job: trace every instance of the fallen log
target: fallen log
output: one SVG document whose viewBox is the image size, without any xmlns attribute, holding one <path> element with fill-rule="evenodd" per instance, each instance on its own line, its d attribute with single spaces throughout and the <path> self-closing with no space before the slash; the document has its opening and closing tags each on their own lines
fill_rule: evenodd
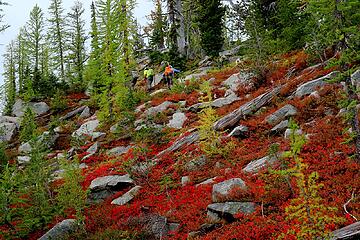
<svg viewBox="0 0 360 240">
<path fill-rule="evenodd" d="M 273 99 L 276 96 L 280 93 L 281 87 L 276 87 L 276 88 L 257 97 L 241 106 L 240 107 L 229 114 L 225 116 L 219 120 L 214 124 L 214 129 L 218 131 L 220 130 L 224 130 L 235 126 L 240 120 L 240 119 L 253 113 L 257 111 L 262 107 L 270 103 Z"/>
<path fill-rule="evenodd" d="M 199 140 L 199 134 L 196 130 L 196 132 L 193 132 L 188 135 L 181 137 L 174 142 L 170 147 L 164 150 L 157 155 L 156 158 L 163 156 L 163 155 L 168 153 L 173 152 L 180 150 L 184 147 L 188 146 Z"/>
<path fill-rule="evenodd" d="M 353 240 L 360 239 L 360 221 L 356 222 L 343 228 L 333 231 L 332 234 L 331 240 Z"/>
</svg>

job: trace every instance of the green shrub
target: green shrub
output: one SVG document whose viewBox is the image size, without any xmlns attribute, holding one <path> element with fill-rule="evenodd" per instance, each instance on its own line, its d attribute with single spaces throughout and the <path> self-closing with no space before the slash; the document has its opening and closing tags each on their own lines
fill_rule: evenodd
<svg viewBox="0 0 360 240">
<path fill-rule="evenodd" d="M 50 105 L 52 109 L 56 112 L 58 112 L 66 109 L 67 107 L 67 102 L 65 98 L 62 96 L 66 95 L 62 91 L 58 90 L 52 99 Z"/>
<path fill-rule="evenodd" d="M 36 138 L 38 136 L 37 129 L 37 125 L 35 119 L 35 113 L 28 107 L 26 109 L 20 125 L 20 133 L 19 138 L 21 142 L 27 142 L 31 140 Z"/>
<path fill-rule="evenodd" d="M 63 181 L 63 185 L 60 186 L 57 190 L 57 194 L 56 199 L 60 210 L 64 215 L 65 210 L 75 210 L 77 219 L 80 223 L 84 222 L 85 218 L 83 214 L 83 211 L 86 205 L 87 195 L 87 191 L 83 190 L 81 184 L 84 178 L 81 173 L 82 171 L 78 166 L 79 162 L 76 157 L 71 163 L 65 159 L 61 159 L 61 167 L 64 171 L 62 174 Z"/>
</svg>

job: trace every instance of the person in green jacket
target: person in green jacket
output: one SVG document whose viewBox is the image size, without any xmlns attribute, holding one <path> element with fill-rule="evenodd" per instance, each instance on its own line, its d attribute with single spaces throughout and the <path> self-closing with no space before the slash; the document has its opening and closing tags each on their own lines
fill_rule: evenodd
<svg viewBox="0 0 360 240">
<path fill-rule="evenodd" d="M 151 90 L 151 86 L 154 78 L 154 70 L 152 68 L 148 68 L 146 67 L 144 71 L 144 76 L 146 80 L 147 84 L 147 91 L 150 91 Z"/>
</svg>

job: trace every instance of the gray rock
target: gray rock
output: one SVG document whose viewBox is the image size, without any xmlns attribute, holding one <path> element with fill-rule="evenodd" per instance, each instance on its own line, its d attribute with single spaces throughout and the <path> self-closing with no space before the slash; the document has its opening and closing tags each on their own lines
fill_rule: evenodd
<svg viewBox="0 0 360 240">
<path fill-rule="evenodd" d="M 228 135 L 228 137 L 242 137 L 247 135 L 249 131 L 248 127 L 241 125 L 239 126 L 238 126 L 231 131 Z"/>
<path fill-rule="evenodd" d="M 152 97 L 165 92 L 168 90 L 166 89 L 159 89 L 155 91 L 150 94 L 151 97 L 152 95 Z"/>
<path fill-rule="evenodd" d="M 159 73 L 154 76 L 154 80 L 151 87 L 154 87 L 161 83 L 161 81 L 163 78 L 162 73 Z"/>
<path fill-rule="evenodd" d="M 87 106 L 82 106 L 68 113 L 59 119 L 60 120 L 66 120 L 71 118 L 82 112 L 83 112 L 86 107 Z"/>
<path fill-rule="evenodd" d="M 44 114 L 49 111 L 50 107 L 44 102 L 41 102 L 37 103 L 29 103 L 29 104 L 31 108 L 35 113 L 38 116 Z"/>
<path fill-rule="evenodd" d="M 295 116 L 297 113 L 297 109 L 293 106 L 289 104 L 288 104 L 283 107 L 267 117 L 266 117 L 265 121 L 269 124 L 271 125 L 275 125 L 279 123 L 286 118 L 291 116 Z"/>
<path fill-rule="evenodd" d="M 212 68 L 210 67 L 204 66 L 206 67 L 198 69 L 196 73 L 192 73 L 192 74 L 186 76 L 184 80 L 185 81 L 191 80 L 193 79 L 197 80 L 207 75 L 208 70 Z"/>
<path fill-rule="evenodd" d="M 203 108 L 210 106 L 212 104 L 209 102 L 200 102 L 202 103 L 197 103 L 189 107 L 188 108 L 187 110 L 189 111 L 196 112 Z"/>
<path fill-rule="evenodd" d="M 226 51 L 219 52 L 219 56 L 221 57 L 222 56 L 228 57 L 226 56 L 232 56 L 238 54 L 239 51 L 241 47 L 240 46 L 236 46 L 238 47 L 235 47 L 229 50 L 224 50 Z"/>
<path fill-rule="evenodd" d="M 75 219 L 67 219 L 57 224 L 51 229 L 41 237 L 37 240 L 60 240 L 64 239 L 67 235 L 76 230 L 78 226 Z"/>
<path fill-rule="evenodd" d="M 318 91 L 315 91 L 311 93 L 310 96 L 311 97 L 315 98 L 316 99 L 320 99 L 320 96 Z"/>
<path fill-rule="evenodd" d="M 17 117 L 22 117 L 27 107 L 30 107 L 36 115 L 37 116 L 41 115 L 49 111 L 50 107 L 44 102 L 31 102 L 27 104 L 22 101 L 21 99 L 17 99 L 14 105 L 11 113 Z"/>
<path fill-rule="evenodd" d="M 281 122 L 271 129 L 271 132 L 274 133 L 281 133 L 285 131 L 288 127 L 289 125 L 289 121 L 287 120 L 285 120 Z"/>
<path fill-rule="evenodd" d="M 59 153 L 56 155 L 56 159 L 61 160 L 61 159 L 65 159 L 65 155 L 63 153 Z"/>
<path fill-rule="evenodd" d="M 211 223 L 220 223 L 222 220 L 223 219 L 219 216 L 220 215 L 212 211 L 207 211 L 207 220 Z"/>
<path fill-rule="evenodd" d="M 232 103 L 237 101 L 241 99 L 234 93 L 231 94 L 223 98 L 219 98 L 213 101 L 211 104 L 212 107 L 220 108 L 224 106 L 232 104 Z"/>
<path fill-rule="evenodd" d="M 90 136 L 92 137 L 92 141 L 93 141 L 104 138 L 106 135 L 106 133 L 102 132 L 93 132 Z"/>
<path fill-rule="evenodd" d="M 46 131 L 41 135 L 40 136 L 37 140 L 39 142 L 43 143 L 46 147 L 50 148 L 54 145 L 56 141 L 59 137 L 60 135 L 56 133 L 54 134 L 49 133 L 51 132 Z"/>
<path fill-rule="evenodd" d="M 213 84 L 216 80 L 216 78 L 211 78 L 207 81 L 211 84 Z"/>
<path fill-rule="evenodd" d="M 100 145 L 100 143 L 99 142 L 95 142 L 92 146 L 88 148 L 86 152 L 90 154 L 94 154 L 98 152 Z"/>
<path fill-rule="evenodd" d="M 28 156 L 18 156 L 17 159 L 18 163 L 21 165 L 29 163 L 31 160 L 32 159 Z"/>
<path fill-rule="evenodd" d="M 226 202 L 224 203 L 217 203 L 211 204 L 207 207 L 208 211 L 208 215 L 212 221 L 213 222 L 218 222 L 220 218 L 221 219 L 226 219 L 224 220 L 230 221 L 234 220 L 234 219 L 233 215 L 241 213 L 246 214 L 250 214 L 255 212 L 255 210 L 256 204 L 252 202 Z"/>
<path fill-rule="evenodd" d="M 233 200 L 231 199 L 230 198 L 230 194 L 233 189 L 240 189 L 245 191 L 247 188 L 246 184 L 245 183 L 242 179 L 238 178 L 233 178 L 213 185 L 212 194 L 212 198 L 213 202 L 217 202 Z"/>
<path fill-rule="evenodd" d="M 12 123 L 16 124 L 16 127 L 19 128 L 20 128 L 21 120 L 22 119 L 18 117 L 4 116 L 0 116 L 0 123 Z"/>
<path fill-rule="evenodd" d="M 68 150 L 67 155 L 68 159 L 69 159 L 75 155 L 76 154 L 76 150 L 73 146 L 72 148 Z"/>
<path fill-rule="evenodd" d="M 89 188 L 92 191 L 99 191 L 104 190 L 110 188 L 116 188 L 120 185 L 126 185 L 133 184 L 133 181 L 128 174 L 124 175 L 111 175 L 97 178 L 92 181 Z"/>
<path fill-rule="evenodd" d="M 262 158 L 251 162 L 242 170 L 243 172 L 253 174 L 257 173 L 261 170 L 270 166 L 275 166 L 278 162 L 279 161 L 278 158 L 274 157 L 266 156 Z"/>
<path fill-rule="evenodd" d="M 125 146 L 121 146 L 119 147 L 118 147 L 111 149 L 107 151 L 107 155 L 113 156 L 114 155 L 119 156 L 128 152 L 131 148 L 131 146 L 123 147 Z"/>
<path fill-rule="evenodd" d="M 211 57 L 207 56 L 204 56 L 206 57 L 197 64 L 201 67 L 206 66 L 207 66 L 207 64 L 210 60 L 211 62 Z"/>
<path fill-rule="evenodd" d="M 134 123 L 135 127 L 136 125 L 137 127 L 142 125 L 146 123 L 144 119 L 139 119 L 135 121 Z"/>
<path fill-rule="evenodd" d="M 54 128 L 54 132 L 57 133 L 64 133 L 65 131 L 61 126 L 57 126 L 59 127 Z"/>
<path fill-rule="evenodd" d="M 183 176 L 181 179 L 181 185 L 184 186 L 188 185 L 190 182 L 190 177 L 188 176 Z"/>
<path fill-rule="evenodd" d="M 358 90 L 360 87 L 360 69 L 358 69 L 358 70 L 354 72 L 351 76 L 351 81 L 353 86 L 355 86 Z"/>
<path fill-rule="evenodd" d="M 130 178 L 128 174 L 122 176 L 118 175 L 113 175 L 102 177 L 97 178 L 92 181 L 89 188 L 90 190 L 89 198 L 89 202 L 93 202 L 97 203 L 112 195 L 118 191 L 127 187 L 133 184 L 134 181 Z"/>
<path fill-rule="evenodd" d="M 24 114 L 25 106 L 24 108 L 24 103 L 21 99 L 17 99 L 14 105 L 13 106 L 12 111 L 12 115 L 15 115 L 17 117 L 22 117 Z"/>
<path fill-rule="evenodd" d="M 234 74 L 227 79 L 227 80 L 223 82 L 223 85 L 229 87 L 233 92 L 237 91 L 240 86 L 243 85 L 247 85 L 251 84 L 251 81 L 254 76 L 252 73 L 244 72 L 240 72 L 236 74 Z"/>
<path fill-rule="evenodd" d="M 146 217 L 146 222 L 145 229 L 149 231 L 154 235 L 155 235 L 156 239 L 162 239 L 162 238 L 167 236 L 169 232 L 169 227 L 167 218 L 162 216 L 153 214 L 151 217 Z"/>
<path fill-rule="evenodd" d="M 25 143 L 19 146 L 18 152 L 21 154 L 27 154 L 31 152 L 32 148 L 29 142 L 28 142 L 26 143 Z"/>
<path fill-rule="evenodd" d="M 156 114 L 164 112 L 169 106 L 173 104 L 173 103 L 169 101 L 166 101 L 161 104 L 155 107 L 152 107 L 145 111 L 145 116 L 147 116 L 156 115 Z"/>
<path fill-rule="evenodd" d="M 173 114 L 172 118 L 167 126 L 170 128 L 179 129 L 181 129 L 182 128 L 184 124 L 187 119 L 186 115 L 184 113 L 180 112 Z"/>
<path fill-rule="evenodd" d="M 188 171 L 194 171 L 198 170 L 204 166 L 206 165 L 207 161 L 207 157 L 204 155 L 203 155 L 199 157 L 190 161 L 185 164 L 185 169 Z"/>
<path fill-rule="evenodd" d="M 80 128 L 74 132 L 73 132 L 72 136 L 75 137 L 77 137 L 85 135 L 91 135 L 99 125 L 99 120 L 92 120 L 90 121 L 89 121 L 80 126 Z"/>
<path fill-rule="evenodd" d="M 143 104 L 139 106 L 135 109 L 135 113 L 139 113 L 143 111 L 146 107 L 146 103 Z"/>
<path fill-rule="evenodd" d="M 216 177 L 212 178 L 211 178 L 204 181 L 196 185 L 196 187 L 207 185 L 212 184 L 214 184 L 216 179 L 218 178 Z"/>
<path fill-rule="evenodd" d="M 284 138 L 286 139 L 290 139 L 290 135 L 291 136 L 293 130 L 291 129 L 286 129 L 285 133 L 284 134 Z M 298 135 L 302 135 L 303 133 L 301 129 L 297 129 L 299 130 L 296 130 L 295 134 Z"/>
<path fill-rule="evenodd" d="M 16 133 L 17 131 L 17 127 L 16 123 L 8 122 L 3 122 L 1 123 L 0 124 L 0 142 L 7 142 L 11 141 L 13 137 Z"/>
<path fill-rule="evenodd" d="M 79 118 L 84 119 L 89 118 L 91 115 L 90 109 L 87 105 L 81 113 L 79 117 Z"/>
<path fill-rule="evenodd" d="M 159 153 L 158 153 L 156 157 L 158 158 L 168 153 L 177 151 L 182 149 L 198 141 L 200 137 L 198 132 L 193 132 L 189 131 L 185 133 L 187 135 L 182 135 L 168 148 Z M 188 133 L 190 134 L 187 134 Z"/>
<path fill-rule="evenodd" d="M 139 194 L 140 190 L 143 187 L 139 186 L 135 186 L 130 190 L 120 197 L 115 199 L 111 202 L 111 204 L 116 205 L 124 205 L 128 203 L 133 199 Z"/>
<path fill-rule="evenodd" d="M 318 87 L 321 87 L 327 84 L 326 81 L 334 78 L 338 76 L 339 72 L 338 71 L 334 71 L 325 76 L 319 78 L 306 83 L 298 87 L 295 93 L 295 96 L 300 98 L 310 94 L 315 91 Z"/>
<path fill-rule="evenodd" d="M 85 163 L 81 163 L 80 165 L 79 163 L 79 168 L 82 169 L 84 169 L 88 167 Z"/>
</svg>

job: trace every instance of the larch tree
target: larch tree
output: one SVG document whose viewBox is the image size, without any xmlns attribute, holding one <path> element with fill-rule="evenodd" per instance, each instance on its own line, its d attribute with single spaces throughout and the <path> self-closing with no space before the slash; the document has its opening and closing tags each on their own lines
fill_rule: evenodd
<svg viewBox="0 0 360 240">
<path fill-rule="evenodd" d="M 41 50 L 41 44 L 43 43 L 44 35 L 44 30 L 45 26 L 44 17 L 43 13 L 41 9 L 38 5 L 35 5 L 30 14 L 30 18 L 27 23 L 25 28 L 26 36 L 26 41 L 27 47 L 29 51 L 30 62 L 32 62 L 32 69 L 35 71 L 39 70 L 39 66 Z"/>
<path fill-rule="evenodd" d="M 161 49 L 165 48 L 166 27 L 166 18 L 163 12 L 162 8 L 162 4 L 160 0 L 156 0 L 154 1 L 155 5 L 155 11 L 151 12 L 150 18 L 152 22 L 149 27 L 153 30 L 152 31 L 150 38 L 150 46 L 156 49 Z"/>
<path fill-rule="evenodd" d="M 19 93 L 22 93 L 23 91 L 24 84 L 25 80 L 25 72 L 28 65 L 29 67 L 29 62 L 28 58 L 26 42 L 25 35 L 26 34 L 24 28 L 21 28 L 17 37 L 16 42 L 15 55 L 16 53 L 16 73 L 17 71 Z"/>
<path fill-rule="evenodd" d="M 85 61 L 87 60 L 85 45 L 86 38 L 85 31 L 85 22 L 83 18 L 84 10 L 82 3 L 80 1 L 76 1 L 74 5 L 71 9 L 71 12 L 67 14 L 69 25 L 68 23 L 69 43 L 69 53 L 67 58 L 69 62 L 70 73 L 69 73 L 72 85 L 79 85 L 83 84 L 83 74 Z"/>
<path fill-rule="evenodd" d="M 54 67 L 56 69 L 60 68 L 59 71 L 60 79 L 65 82 L 65 55 L 66 51 L 65 42 L 66 37 L 65 36 L 65 21 L 64 10 L 62 6 L 62 0 L 52 0 L 49 9 L 50 18 L 48 20 L 50 24 L 49 29 L 49 39 L 51 40 L 52 56 Z"/>
<path fill-rule="evenodd" d="M 4 113 L 7 115 L 11 114 L 13 105 L 15 104 L 16 94 L 16 68 L 15 49 L 16 45 L 15 41 L 13 41 L 7 46 L 6 51 L 4 55 L 4 72 L 3 74 L 5 83 L 4 88 L 5 86 L 5 106 Z"/>
<path fill-rule="evenodd" d="M 100 91 L 101 83 L 100 58 L 100 51 L 99 32 L 97 18 L 97 11 L 95 3 L 94 4 L 94 0 L 91 5 L 91 25 L 90 36 L 91 40 L 90 45 L 90 51 L 89 58 L 84 74 L 84 76 L 86 79 L 90 84 L 92 92 L 93 95 L 97 95 Z"/>
</svg>

